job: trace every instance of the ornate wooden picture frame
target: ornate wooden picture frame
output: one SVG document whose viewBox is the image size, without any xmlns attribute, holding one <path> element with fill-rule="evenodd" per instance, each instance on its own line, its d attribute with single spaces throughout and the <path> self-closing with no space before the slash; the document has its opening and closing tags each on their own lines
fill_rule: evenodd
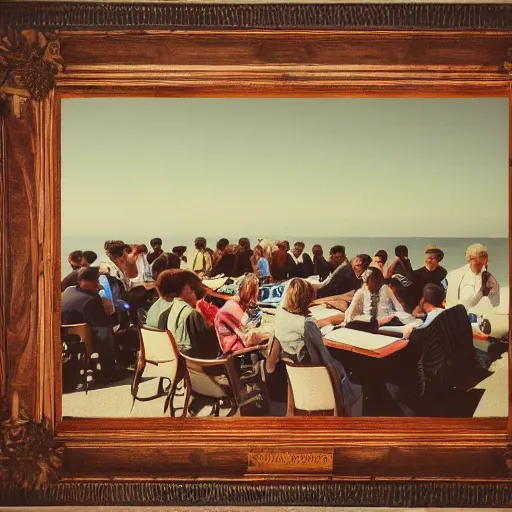
<svg viewBox="0 0 512 512">
<path fill-rule="evenodd" d="M 60 376 L 60 104 L 63 97 L 136 96 L 397 97 L 507 97 L 511 100 L 512 4 L 446 5 L 283 4 L 247 5 L 152 3 L 131 4 L 33 3 L 0 4 L 0 80 L 1 107 L 0 138 L 0 391 L 3 410 L 0 469 L 3 484 L 0 504 L 100 504 L 444 506 L 512 505 L 509 444 L 512 425 L 509 418 L 464 419 L 416 418 L 321 418 L 139 419 L 62 419 Z"/>
</svg>

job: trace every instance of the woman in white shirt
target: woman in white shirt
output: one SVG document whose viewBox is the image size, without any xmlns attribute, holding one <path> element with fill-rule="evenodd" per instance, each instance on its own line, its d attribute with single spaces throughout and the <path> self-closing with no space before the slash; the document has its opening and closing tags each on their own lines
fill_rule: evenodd
<svg viewBox="0 0 512 512">
<path fill-rule="evenodd" d="M 348 323 L 356 320 L 371 321 L 377 320 L 379 326 L 389 323 L 397 313 L 404 313 L 404 309 L 390 288 L 384 284 L 384 278 L 382 272 L 377 268 L 371 266 L 368 270 L 368 274 L 365 285 L 356 292 L 350 305 L 345 314 L 345 322 Z"/>
</svg>

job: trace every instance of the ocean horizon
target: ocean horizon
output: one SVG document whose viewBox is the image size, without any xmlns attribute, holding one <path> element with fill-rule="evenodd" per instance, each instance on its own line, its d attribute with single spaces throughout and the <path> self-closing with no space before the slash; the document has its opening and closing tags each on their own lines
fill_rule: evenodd
<svg viewBox="0 0 512 512">
<path fill-rule="evenodd" d="M 306 247 L 305 252 L 311 254 L 312 245 L 318 244 L 323 247 L 324 253 L 328 257 L 330 248 L 335 245 L 344 245 L 349 259 L 358 254 L 366 253 L 372 256 L 378 250 L 383 249 L 387 251 L 391 262 L 395 257 L 394 250 L 397 245 L 406 245 L 409 249 L 409 257 L 414 269 L 424 266 L 424 249 L 426 245 L 435 245 L 443 251 L 445 256 L 441 264 L 448 272 L 467 264 L 465 253 L 468 246 L 474 243 L 480 243 L 487 247 L 489 254 L 489 270 L 496 278 L 502 287 L 509 285 L 509 242 L 507 237 L 499 238 L 473 237 L 474 238 L 440 237 L 303 237 L 298 236 L 274 237 L 264 237 L 273 240 L 282 240 L 286 239 L 292 244 L 299 240 L 305 243 Z M 75 250 L 91 250 L 97 253 L 100 261 L 106 258 L 104 251 L 104 242 L 108 239 L 122 239 L 127 243 L 145 243 L 150 249 L 149 240 L 154 237 L 132 236 L 123 237 L 87 236 L 63 236 L 61 247 L 61 277 L 67 275 L 71 270 L 67 260 L 69 253 Z M 193 254 L 195 237 L 172 235 L 159 237 L 163 239 L 163 250 L 170 251 L 174 246 L 181 245 L 187 246 L 189 259 Z M 218 235 L 205 236 L 209 247 L 215 250 L 217 240 L 226 236 Z M 252 247 L 257 244 L 260 237 L 248 237 Z M 227 237 L 233 243 L 237 243 L 239 237 Z"/>
</svg>

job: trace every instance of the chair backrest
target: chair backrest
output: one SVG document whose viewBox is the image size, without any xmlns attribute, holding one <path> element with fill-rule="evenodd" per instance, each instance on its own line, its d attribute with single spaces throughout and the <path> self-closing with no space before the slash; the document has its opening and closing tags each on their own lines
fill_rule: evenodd
<svg viewBox="0 0 512 512">
<path fill-rule="evenodd" d="M 288 378 L 289 392 L 289 399 L 292 403 L 288 403 L 288 415 L 294 415 L 296 410 L 311 412 L 332 411 L 334 415 L 342 415 L 343 411 L 342 406 L 342 395 L 340 382 L 336 370 L 330 364 L 322 365 L 298 364 L 285 361 Z"/>
<path fill-rule="evenodd" d="M 188 380 L 192 391 L 201 395 L 216 398 L 222 398 L 230 395 L 231 391 L 229 380 L 226 381 L 226 386 L 221 385 L 221 383 L 206 373 L 205 368 L 215 366 L 225 366 L 229 360 L 225 358 L 213 360 L 206 360 L 189 357 L 179 352 L 178 346 L 171 332 L 167 331 L 168 337 L 182 364 L 180 364 L 180 372 L 185 372 L 188 376 Z"/>
<path fill-rule="evenodd" d="M 178 356 L 177 347 L 173 346 L 167 331 L 163 331 L 144 326 L 139 328 L 140 344 L 140 349 L 143 353 L 144 358 L 147 362 L 156 363 L 163 363 L 175 360 Z"/>
<path fill-rule="evenodd" d="M 420 342 L 422 347 L 422 353 L 420 361 L 422 376 L 425 385 L 434 380 L 438 381 L 443 380 L 448 386 L 466 387 L 478 367 L 475 349 L 473 343 L 473 333 L 466 309 L 462 304 L 447 309 L 436 317 L 432 323 L 424 329 L 418 329 L 413 331 L 410 338 L 411 342 L 416 343 Z"/>
<path fill-rule="evenodd" d="M 94 352 L 94 346 L 91 326 L 85 323 L 80 324 L 73 324 L 61 325 L 61 330 L 63 335 L 68 334 L 74 334 L 80 337 L 81 342 L 85 344 L 86 353 L 89 358 Z"/>
<path fill-rule="evenodd" d="M 218 360 L 214 362 L 209 360 L 200 360 L 192 358 L 182 354 L 185 361 L 190 380 L 191 388 L 192 391 L 207 397 L 220 398 L 232 395 L 230 381 L 226 378 L 224 387 L 218 380 L 208 374 L 205 369 L 212 366 L 225 366 L 227 359 Z"/>
</svg>

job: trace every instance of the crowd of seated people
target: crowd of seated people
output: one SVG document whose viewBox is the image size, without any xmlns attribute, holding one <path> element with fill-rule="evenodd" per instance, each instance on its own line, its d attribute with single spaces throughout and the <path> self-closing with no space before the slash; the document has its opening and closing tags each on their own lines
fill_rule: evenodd
<svg viewBox="0 0 512 512">
<path fill-rule="evenodd" d="M 328 260 L 324 258 L 322 246 L 316 245 L 312 247 L 313 259 L 306 253 L 304 243 L 297 241 L 291 249 L 289 241 L 273 242 L 262 239 L 253 249 L 247 237 L 233 245 L 225 237 L 217 242 L 215 251 L 208 249 L 206 238 L 198 237 L 194 245 L 195 250 L 189 266 L 186 246 L 175 246 L 171 252 L 163 251 L 161 238 L 151 239 L 151 253 L 144 244 L 130 245 L 120 241 L 106 241 L 104 247 L 108 261 L 98 263 L 96 254 L 91 251 L 72 251 L 68 260 L 73 271 L 62 280 L 62 324 L 86 323 L 93 327 L 95 349 L 99 354 L 106 382 L 112 382 L 126 375 L 118 364 L 118 351 L 114 334 L 121 324 L 124 329 L 140 323 L 136 313 L 142 309 L 147 312 L 144 323 L 152 328 L 171 331 L 182 354 L 202 359 L 212 359 L 265 343 L 271 335 L 258 329 L 257 314 L 259 290 L 262 283 L 286 282 L 285 295 L 275 314 L 274 332 L 281 345 L 281 355 L 295 362 L 319 361 L 333 364 L 339 374 L 345 397 L 345 415 L 361 415 L 362 399 L 360 385 L 351 381 L 341 362 L 334 358 L 323 343 L 320 328 L 329 324 L 373 332 L 387 325 L 405 325 L 419 318 L 425 321 L 405 329 L 404 338 L 408 338 L 413 330 L 424 328 L 447 307 L 460 304 L 473 309 L 485 298 L 494 306 L 499 304 L 499 284 L 488 270 L 488 253 L 484 246 L 475 243 L 466 250 L 467 265 L 448 274 L 440 264 L 445 254 L 435 246 L 426 246 L 424 266 L 413 271 L 406 246 L 396 246 L 394 260 L 389 263 L 387 251 L 380 249 L 371 255 L 359 254 L 349 260 L 343 245 L 331 247 Z M 218 306 L 206 299 L 210 291 L 203 280 L 219 275 L 238 279 L 238 292 Z M 333 298 L 343 295 L 346 306 L 325 319 L 316 322 L 308 310 L 314 300 Z M 264 352 L 256 350 L 244 356 L 244 361 L 256 371 L 264 357 Z"/>
</svg>

